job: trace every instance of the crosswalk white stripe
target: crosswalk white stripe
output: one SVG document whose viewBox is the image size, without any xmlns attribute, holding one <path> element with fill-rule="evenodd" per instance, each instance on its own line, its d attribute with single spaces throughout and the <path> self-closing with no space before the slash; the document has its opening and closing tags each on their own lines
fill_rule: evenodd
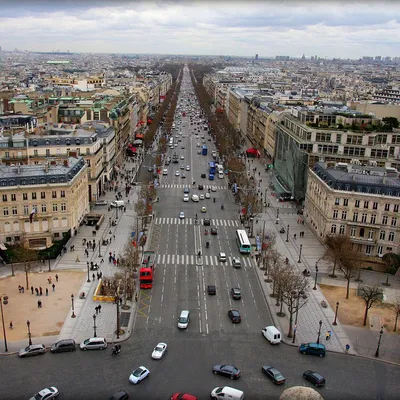
<svg viewBox="0 0 400 400">
<path fill-rule="evenodd" d="M 175 256 L 173 253 L 172 258 L 172 264 L 175 264 Z"/>
<path fill-rule="evenodd" d="M 168 253 L 167 258 L 167 264 L 170 264 L 170 256 Z"/>
</svg>

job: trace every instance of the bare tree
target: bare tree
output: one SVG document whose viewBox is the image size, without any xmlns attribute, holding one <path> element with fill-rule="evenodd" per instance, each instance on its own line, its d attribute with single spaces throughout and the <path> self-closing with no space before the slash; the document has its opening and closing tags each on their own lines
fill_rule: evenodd
<svg viewBox="0 0 400 400">
<path fill-rule="evenodd" d="M 341 253 L 343 249 L 347 249 L 349 246 L 349 239 L 342 235 L 328 235 L 325 239 L 326 250 L 322 258 L 333 263 L 331 267 L 331 273 L 329 276 L 336 279 L 336 274 L 335 274 L 338 264 L 340 263 Z"/>
<path fill-rule="evenodd" d="M 391 307 L 395 314 L 395 320 L 393 332 L 396 332 L 397 330 L 397 325 L 398 319 L 400 315 L 400 297 L 397 297 L 394 304 L 393 303 Z"/>
<path fill-rule="evenodd" d="M 358 290 L 358 296 L 362 298 L 365 302 L 365 310 L 363 324 L 365 326 L 367 322 L 368 313 L 370 308 L 376 303 L 381 301 L 382 300 L 383 292 L 382 288 L 376 285 L 375 286 L 363 285 L 359 285 Z"/>
<path fill-rule="evenodd" d="M 266 277 L 266 282 L 270 282 L 271 281 L 270 276 L 273 278 L 276 273 L 278 273 L 279 272 L 280 264 L 281 257 L 279 253 L 275 248 L 271 247 L 272 248 L 268 248 L 264 254 L 263 258 L 264 274 Z M 273 294 L 272 292 L 271 297 L 275 297 L 275 288 L 273 283 Z M 276 268 L 278 271 L 274 272 Z"/>
<path fill-rule="evenodd" d="M 22 266 L 25 273 L 26 283 L 26 290 L 29 290 L 29 273 L 34 265 L 39 261 L 38 250 L 30 249 L 26 240 L 21 240 L 21 242 L 17 244 L 14 248 L 14 250 L 12 258 L 12 262 L 18 263 Z"/>
</svg>

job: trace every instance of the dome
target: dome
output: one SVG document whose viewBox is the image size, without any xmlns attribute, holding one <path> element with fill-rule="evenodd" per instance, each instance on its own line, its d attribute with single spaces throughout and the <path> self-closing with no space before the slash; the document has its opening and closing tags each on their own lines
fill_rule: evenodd
<svg viewBox="0 0 400 400">
<path fill-rule="evenodd" d="M 283 392 L 279 398 L 279 400 L 323 400 L 323 398 L 317 391 L 312 388 L 308 387 L 296 386 L 287 389 Z"/>
</svg>

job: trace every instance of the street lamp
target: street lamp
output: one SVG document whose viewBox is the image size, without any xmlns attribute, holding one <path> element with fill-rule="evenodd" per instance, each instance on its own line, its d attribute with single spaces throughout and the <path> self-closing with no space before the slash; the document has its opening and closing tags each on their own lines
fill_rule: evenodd
<svg viewBox="0 0 400 400">
<path fill-rule="evenodd" d="M 375 355 L 375 357 L 379 357 L 379 352 L 380 348 L 381 340 L 383 333 L 383 327 L 382 325 L 380 332 L 380 334 L 378 342 L 377 349 Z"/>
<path fill-rule="evenodd" d="M 93 314 L 93 319 L 94 323 L 93 327 L 94 331 L 94 337 L 97 337 L 96 328 L 97 328 L 96 325 L 96 316 L 97 315 Z"/>
<path fill-rule="evenodd" d="M 315 343 L 319 344 L 320 337 L 322 324 L 322 320 L 320 320 L 319 323 L 319 329 L 318 333 L 317 342 Z"/>
<path fill-rule="evenodd" d="M 315 274 L 315 280 L 313 290 L 317 290 L 317 285 L 316 287 L 317 283 L 318 271 L 318 266 L 316 261 L 315 269 L 316 273 Z"/>
<path fill-rule="evenodd" d="M 90 283 L 91 282 L 89 274 L 89 263 L 87 260 L 87 283 Z"/>
<path fill-rule="evenodd" d="M 119 310 L 120 298 L 117 294 L 117 296 L 115 296 L 115 300 L 117 307 L 117 339 L 121 338 L 120 337 L 120 314 Z"/>
<path fill-rule="evenodd" d="M 48 271 L 51 272 L 50 256 L 50 250 L 47 254 L 48 258 Z"/>
<path fill-rule="evenodd" d="M 118 204 L 117 206 L 118 202 L 116 205 L 116 220 L 118 220 Z"/>
<path fill-rule="evenodd" d="M 101 240 L 99 240 L 98 244 L 99 242 L 99 252 L 98 256 L 101 257 Z"/>
<path fill-rule="evenodd" d="M 2 295 L 4 296 L 0 296 L 0 306 L 3 329 L 4 343 L 5 348 L 5 352 L 8 352 L 7 340 L 6 336 L 6 332 L 4 319 L 3 308 L 3 302 L 5 305 L 8 304 L 8 296 L 6 295 Z"/>
<path fill-rule="evenodd" d="M 300 244 L 299 255 L 298 263 L 301 263 L 301 259 L 302 249 L 302 244 Z"/>
<path fill-rule="evenodd" d="M 32 345 L 31 335 L 30 326 L 30 322 L 31 321 L 27 320 L 28 333 L 29 345 Z"/>
<path fill-rule="evenodd" d="M 287 227 L 287 233 L 286 242 L 289 242 L 289 230 L 290 226 L 288 224 Z"/>
<path fill-rule="evenodd" d="M 292 343 L 295 343 L 296 334 L 297 330 L 297 325 L 295 324 L 293 331 L 293 338 Z"/>
<path fill-rule="evenodd" d="M 277 225 L 279 222 L 279 208 L 277 207 L 276 222 Z"/>
<path fill-rule="evenodd" d="M 336 304 L 335 317 L 333 323 L 334 326 L 338 325 L 337 324 L 337 317 L 339 305 L 339 301 L 338 300 Z"/>
<path fill-rule="evenodd" d="M 72 311 L 72 313 L 71 318 L 75 318 L 76 316 L 74 312 L 74 296 L 72 293 L 71 295 Z"/>
</svg>

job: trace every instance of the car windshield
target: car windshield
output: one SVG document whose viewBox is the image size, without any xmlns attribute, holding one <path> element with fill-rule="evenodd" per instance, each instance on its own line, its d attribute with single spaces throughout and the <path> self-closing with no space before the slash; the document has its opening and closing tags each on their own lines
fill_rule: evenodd
<svg viewBox="0 0 400 400">
<path fill-rule="evenodd" d="M 132 375 L 136 376 L 134 377 L 139 377 L 141 374 L 143 370 L 140 368 L 136 369 L 135 371 L 133 371 Z"/>
<path fill-rule="evenodd" d="M 90 343 L 90 339 L 88 339 L 84 341 L 85 346 L 86 345 Z"/>
<path fill-rule="evenodd" d="M 41 393 L 37 393 L 33 398 L 33 399 L 38 400 L 42 400 L 43 399 L 42 395 L 39 394 Z"/>
<path fill-rule="evenodd" d="M 154 350 L 158 352 L 161 352 L 163 349 L 164 348 L 160 346 L 156 346 Z"/>
</svg>

